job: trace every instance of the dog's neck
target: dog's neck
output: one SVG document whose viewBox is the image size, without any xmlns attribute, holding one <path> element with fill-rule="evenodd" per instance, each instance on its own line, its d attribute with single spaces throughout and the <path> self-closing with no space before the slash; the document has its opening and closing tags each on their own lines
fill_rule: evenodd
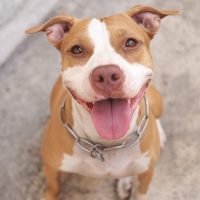
<svg viewBox="0 0 200 200">
<path fill-rule="evenodd" d="M 73 125 L 72 127 L 73 129 L 79 137 L 83 138 L 95 143 L 99 143 L 104 145 L 106 146 L 119 144 L 127 137 L 137 129 L 137 121 L 139 114 L 139 105 L 136 109 L 132 117 L 130 127 L 125 136 L 120 139 L 116 140 L 111 140 L 113 141 L 102 139 L 100 136 L 97 132 L 94 126 L 89 112 L 82 107 L 77 101 L 72 98 L 72 109 Z"/>
</svg>

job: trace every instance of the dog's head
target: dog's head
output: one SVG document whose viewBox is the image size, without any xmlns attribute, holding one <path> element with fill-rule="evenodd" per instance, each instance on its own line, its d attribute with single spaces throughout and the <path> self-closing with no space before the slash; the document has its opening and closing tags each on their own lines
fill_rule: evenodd
<svg viewBox="0 0 200 200">
<path fill-rule="evenodd" d="M 53 44 L 61 53 L 62 59 L 62 74 L 63 86 L 69 90 L 75 100 L 79 102 L 91 115 L 95 128 L 102 138 L 109 139 L 117 139 L 122 137 L 128 130 L 133 113 L 142 97 L 152 78 L 153 74 L 153 65 L 149 47 L 150 41 L 156 33 L 159 27 L 162 18 L 168 15 L 172 15 L 177 13 L 177 11 L 171 10 L 158 10 L 151 7 L 143 6 L 137 6 L 124 13 L 99 19 L 86 19 L 80 20 L 67 15 L 57 16 L 51 19 L 47 22 L 41 25 L 28 29 L 26 33 L 33 33 L 41 31 L 46 32 L 49 42 Z"/>
</svg>

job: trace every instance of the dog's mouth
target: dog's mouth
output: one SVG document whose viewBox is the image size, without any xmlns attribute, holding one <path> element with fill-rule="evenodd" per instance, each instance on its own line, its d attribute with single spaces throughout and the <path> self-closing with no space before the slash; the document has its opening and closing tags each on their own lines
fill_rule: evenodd
<svg viewBox="0 0 200 200">
<path fill-rule="evenodd" d="M 97 131 L 101 138 L 110 140 L 114 140 L 122 138 L 125 135 L 129 128 L 131 123 L 132 116 L 138 105 L 144 96 L 145 92 L 148 87 L 151 80 L 148 80 L 142 87 L 138 93 L 137 95 L 132 98 L 127 99 L 125 98 L 109 98 L 98 101 L 91 103 L 92 102 L 87 102 L 82 99 L 71 90 L 69 89 L 70 92 L 74 99 L 86 109 L 91 115 L 92 120 L 95 127 Z"/>
</svg>

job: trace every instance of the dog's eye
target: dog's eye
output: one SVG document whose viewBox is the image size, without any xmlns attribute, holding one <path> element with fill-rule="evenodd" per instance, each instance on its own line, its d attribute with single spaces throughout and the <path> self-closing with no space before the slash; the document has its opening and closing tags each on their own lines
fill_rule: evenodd
<svg viewBox="0 0 200 200">
<path fill-rule="evenodd" d="M 84 50 L 81 46 L 77 45 L 75 45 L 71 48 L 70 52 L 71 50 L 71 53 L 76 54 L 81 54 L 85 51 Z"/>
<path fill-rule="evenodd" d="M 132 38 L 128 38 L 125 44 L 125 48 L 126 47 L 128 48 L 135 47 L 138 45 L 138 41 Z"/>
</svg>

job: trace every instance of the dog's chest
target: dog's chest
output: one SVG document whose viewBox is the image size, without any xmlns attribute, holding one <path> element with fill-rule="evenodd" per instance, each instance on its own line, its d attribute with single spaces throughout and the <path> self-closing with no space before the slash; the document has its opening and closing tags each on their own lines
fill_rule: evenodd
<svg viewBox="0 0 200 200">
<path fill-rule="evenodd" d="M 140 152 L 139 144 L 134 147 L 130 147 L 125 149 L 115 150 L 105 153 L 104 158 L 105 156 L 105 161 L 103 162 L 99 160 L 93 158 L 86 152 L 85 152 L 77 145 L 74 146 L 74 151 L 73 155 L 64 154 L 61 164 L 60 168 L 62 171 L 81 174 L 82 175 L 94 177 L 108 177 L 108 176 L 117 178 L 119 177 L 128 176 L 141 173 L 148 169 L 149 162 L 149 158 L 146 152 L 144 155 Z"/>
</svg>

